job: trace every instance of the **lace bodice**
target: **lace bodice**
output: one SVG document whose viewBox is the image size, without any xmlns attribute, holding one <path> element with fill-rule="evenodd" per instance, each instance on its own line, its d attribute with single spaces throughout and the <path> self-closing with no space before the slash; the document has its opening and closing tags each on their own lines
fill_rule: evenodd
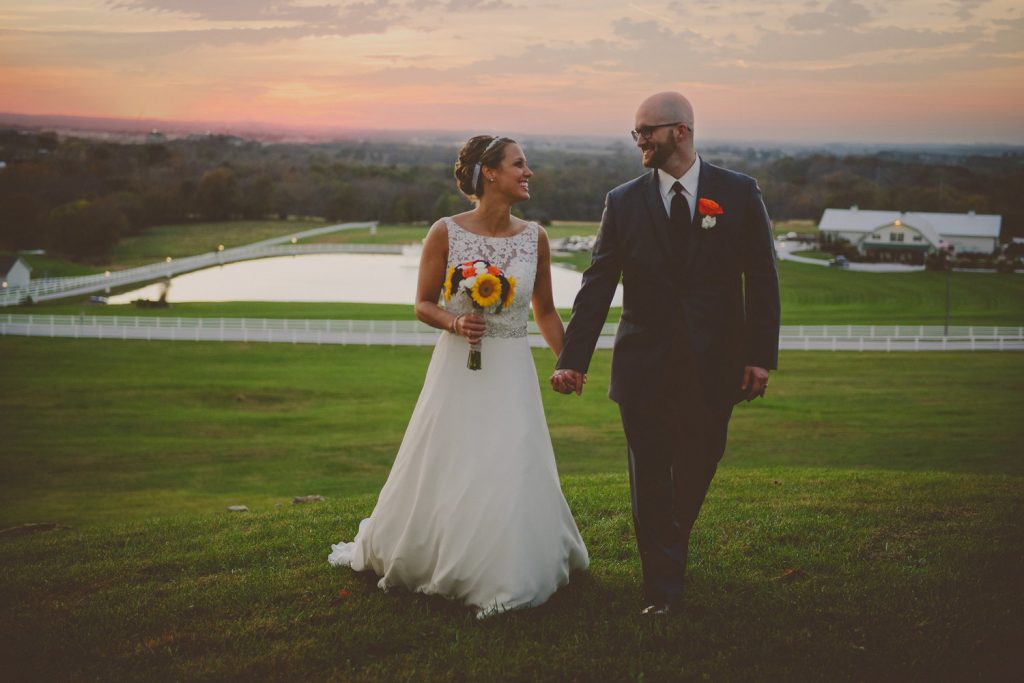
<svg viewBox="0 0 1024 683">
<path fill-rule="evenodd" d="M 445 219 L 448 230 L 448 267 L 473 259 L 481 259 L 491 262 L 516 279 L 515 295 L 512 305 L 498 314 L 487 314 L 486 337 L 525 337 L 537 265 L 539 226 L 531 221 L 520 234 L 509 237 L 490 237 L 468 232 L 449 217 Z M 468 314 L 473 312 L 473 308 L 465 294 L 452 297 L 445 307 L 454 314 Z"/>
</svg>

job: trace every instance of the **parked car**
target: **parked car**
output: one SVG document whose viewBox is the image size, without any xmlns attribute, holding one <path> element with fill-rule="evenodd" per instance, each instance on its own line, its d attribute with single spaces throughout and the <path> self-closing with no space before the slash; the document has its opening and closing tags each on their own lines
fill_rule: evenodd
<svg viewBox="0 0 1024 683">
<path fill-rule="evenodd" d="M 850 262 L 844 255 L 839 255 L 829 261 L 829 266 L 837 268 L 849 268 Z"/>
</svg>

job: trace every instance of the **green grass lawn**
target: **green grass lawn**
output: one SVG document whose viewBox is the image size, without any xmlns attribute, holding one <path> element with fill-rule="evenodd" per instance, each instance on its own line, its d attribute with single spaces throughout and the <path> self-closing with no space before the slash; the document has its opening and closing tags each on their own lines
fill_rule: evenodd
<svg viewBox="0 0 1024 683">
<path fill-rule="evenodd" d="M 0 384 L 7 389 L 0 398 L 0 427 L 5 441 L 0 526 L 43 520 L 78 525 L 102 524 L 129 516 L 151 516 L 180 512 L 213 513 L 234 502 L 265 509 L 299 494 L 314 493 L 335 497 L 375 491 L 384 480 L 414 405 L 431 351 L 427 348 L 164 342 L 128 342 L 0 337 Z M 791 353 L 785 353 L 772 384 L 772 399 L 741 406 L 734 416 L 726 465 L 737 468 L 793 466 L 1024 474 L 1024 462 L 1016 456 L 1024 432 L 1012 414 L 1016 390 L 1024 381 L 1020 353 Z M 565 474 L 621 472 L 625 448 L 615 405 L 606 399 L 610 353 L 598 352 L 584 398 L 542 392 L 561 470 Z M 538 381 L 543 383 L 554 365 L 551 352 L 537 349 Z"/>
<path fill-rule="evenodd" d="M 828 252 L 812 250 L 803 250 L 795 253 L 796 255 L 801 257 L 812 258 L 820 260 L 831 260 L 836 256 Z"/>
<path fill-rule="evenodd" d="M 430 224 L 424 223 L 417 224 L 379 224 L 375 231 L 368 228 L 349 230 L 312 237 L 300 241 L 300 243 L 354 243 L 377 244 L 410 244 L 422 242 L 430 228 Z"/>
<path fill-rule="evenodd" d="M 352 535 L 375 501 L 372 495 L 238 515 L 225 513 L 130 521 L 104 529 L 63 529 L 26 538 L 1 539 L 0 654 L 8 680 L 238 680 L 451 681 L 669 681 L 682 680 L 793 681 L 1014 680 L 1013 669 L 1019 673 L 1022 599 L 1019 589 L 1024 489 L 1019 478 L 966 474 L 818 468 L 724 469 L 715 480 L 693 537 L 688 598 L 680 615 L 661 622 L 640 617 L 639 570 L 628 511 L 628 482 L 624 473 L 566 478 L 565 491 L 591 555 L 590 571 L 578 574 L 544 606 L 478 623 L 466 610 L 443 599 L 377 590 L 374 578 L 326 565 L 329 544 Z"/>
<path fill-rule="evenodd" d="M 662 623 L 639 617 L 639 567 L 630 525 L 624 444 L 614 406 L 606 397 L 609 353 L 598 353 L 584 397 L 543 394 L 565 491 L 592 556 L 592 565 L 543 607 L 478 624 L 465 610 L 440 598 L 379 593 L 372 578 L 328 567 L 328 544 L 351 537 L 389 469 L 422 380 L 430 349 L 0 338 L 0 429 L 4 435 L 1 526 L 53 521 L 71 527 L 0 541 L 0 662 L 11 680 L 234 680 L 303 676 L 318 680 L 904 680 L 996 680 L 1019 661 L 1022 601 L 1018 575 L 1024 553 L 1024 469 L 1018 448 L 1024 432 L 1013 410 L 1024 373 L 1019 353 L 784 353 L 768 398 L 736 409 L 728 450 L 695 531 L 688 600 L 681 616 Z M 324 503 L 295 507 L 290 497 L 310 493 L 328 496 Z M 538 382 L 547 378 L 553 357 L 538 349 Z M 247 504 L 249 515 L 226 513 L 229 504 Z"/>
<path fill-rule="evenodd" d="M 113 268 L 119 269 L 144 265 L 164 260 L 167 256 L 178 258 L 215 251 L 220 244 L 227 248 L 236 247 L 267 239 L 326 225 L 323 221 L 309 220 L 294 220 L 284 221 L 258 220 L 205 223 L 194 223 L 171 225 L 148 228 L 140 235 L 128 237 L 120 241 L 111 251 L 110 260 Z"/>
</svg>

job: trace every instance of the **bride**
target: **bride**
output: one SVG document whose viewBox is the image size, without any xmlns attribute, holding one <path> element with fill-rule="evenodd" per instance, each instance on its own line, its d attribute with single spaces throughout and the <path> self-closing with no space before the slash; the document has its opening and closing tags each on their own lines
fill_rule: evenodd
<svg viewBox="0 0 1024 683">
<path fill-rule="evenodd" d="M 381 589 L 395 587 L 453 598 L 473 608 L 480 618 L 517 608 L 540 605 L 569 580 L 570 571 L 586 569 L 590 559 L 561 490 L 532 356 L 527 339 L 527 320 L 531 301 L 536 323 L 546 343 L 557 356 L 562 351 L 564 326 L 553 304 L 548 238 L 541 226 L 511 216 L 511 205 L 529 199 L 530 170 L 520 145 L 505 137 L 475 136 L 463 146 L 454 169 L 458 188 L 477 204 L 473 210 L 437 221 L 426 236 L 418 276 L 416 315 L 423 322 L 445 331 L 437 341 L 420 395 L 390 473 L 371 516 L 361 522 L 354 542 L 333 544 L 329 563 L 377 573 Z M 512 302 L 499 313 L 477 316 L 468 296 L 451 294 L 444 309 L 439 304 L 447 272 L 464 262 L 482 260 L 500 268 L 513 286 Z M 467 352 L 479 342 L 483 368 L 467 370 Z"/>
</svg>

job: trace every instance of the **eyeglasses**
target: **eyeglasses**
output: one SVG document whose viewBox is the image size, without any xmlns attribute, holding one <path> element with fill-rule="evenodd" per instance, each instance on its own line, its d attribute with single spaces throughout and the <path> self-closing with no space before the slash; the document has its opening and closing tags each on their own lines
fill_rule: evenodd
<svg viewBox="0 0 1024 683">
<path fill-rule="evenodd" d="M 640 138 L 649 139 L 656 129 L 673 126 L 682 125 L 686 126 L 689 131 L 693 129 L 685 122 L 673 122 L 671 123 L 666 123 L 646 126 L 642 126 L 637 129 L 631 130 L 630 133 L 634 141 L 638 142 Z"/>
</svg>

